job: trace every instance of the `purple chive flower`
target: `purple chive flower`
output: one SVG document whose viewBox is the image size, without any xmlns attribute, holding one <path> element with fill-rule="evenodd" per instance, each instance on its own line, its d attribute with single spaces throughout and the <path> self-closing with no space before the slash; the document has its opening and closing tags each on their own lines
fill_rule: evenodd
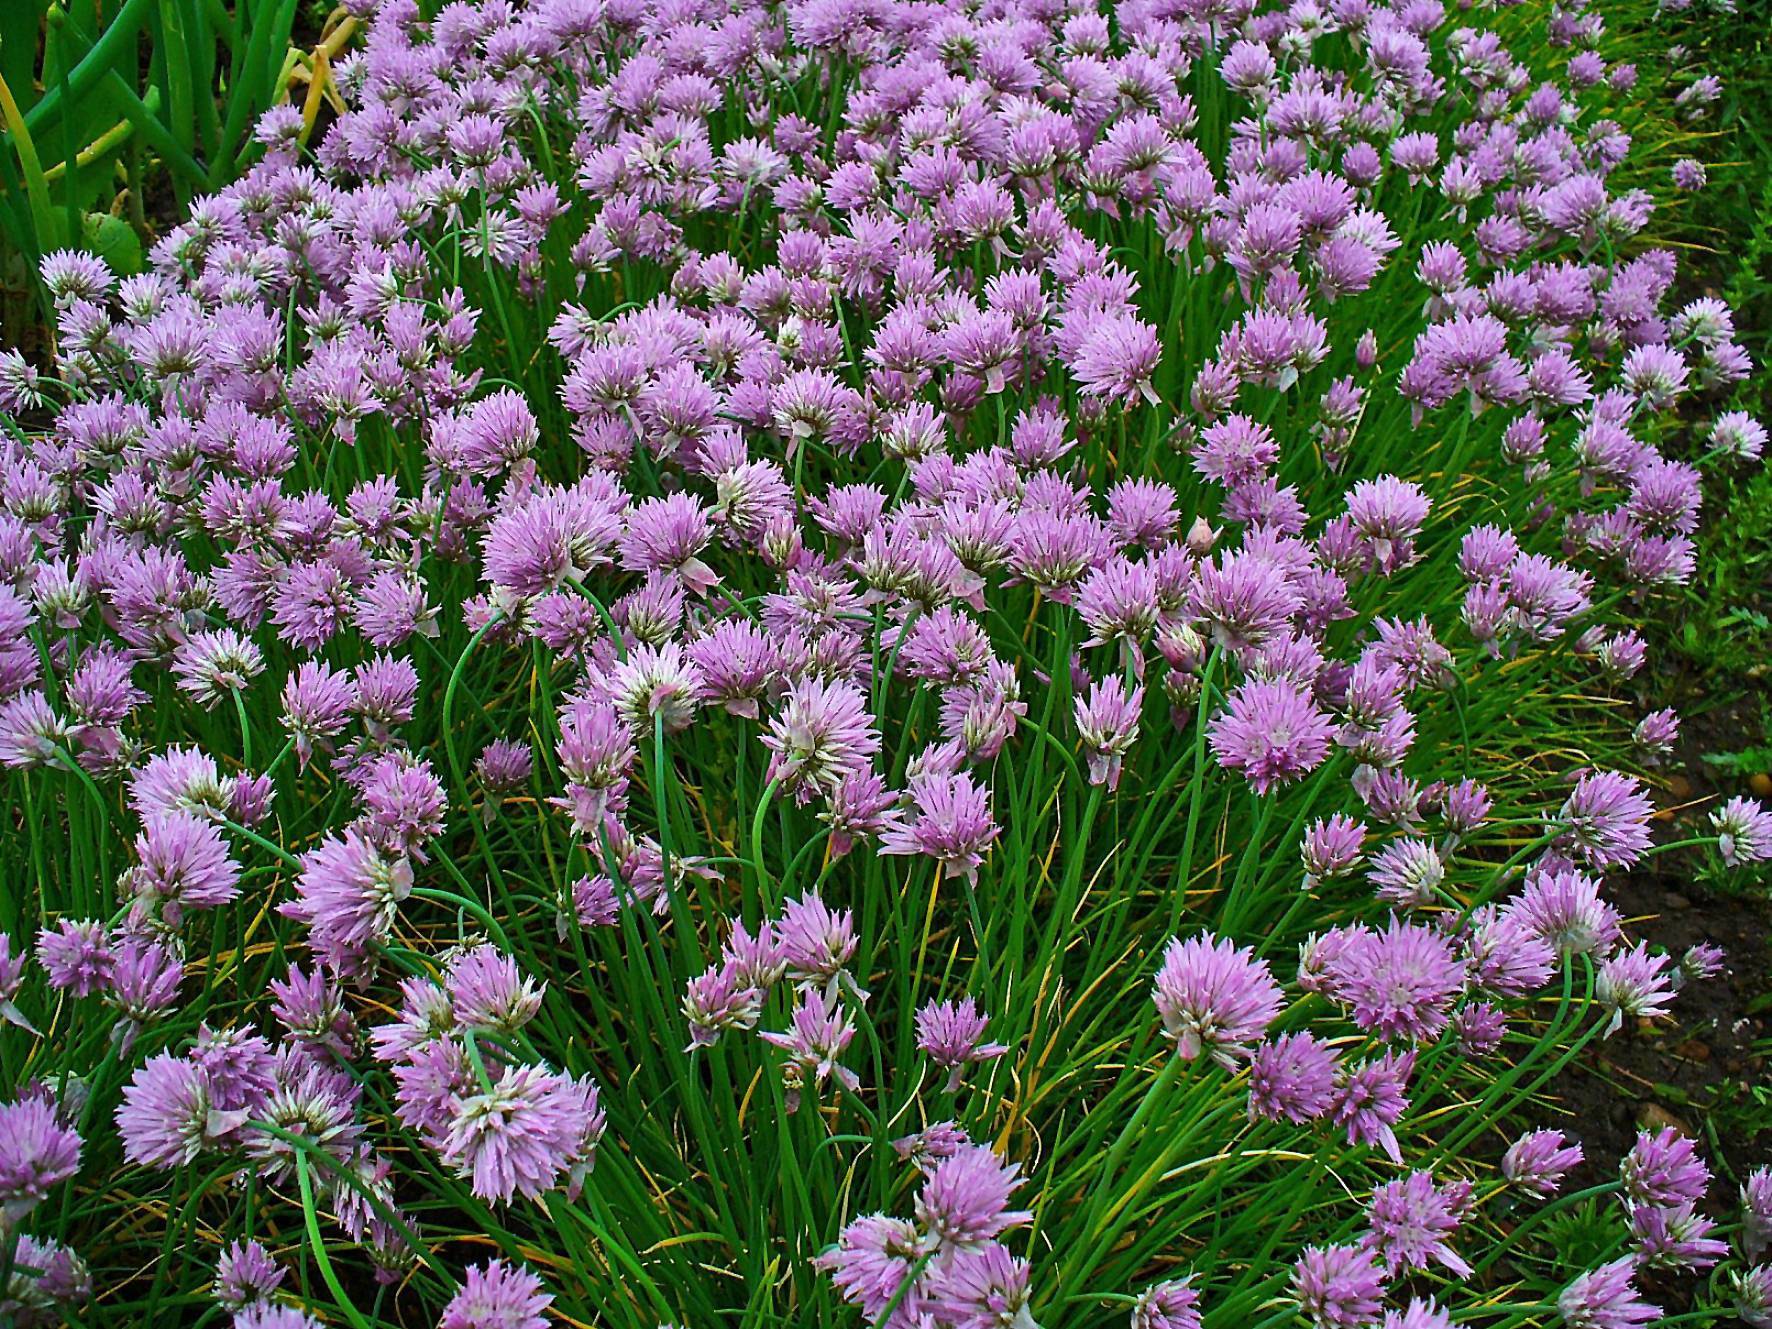
<svg viewBox="0 0 1772 1329">
<path fill-rule="evenodd" d="M 1630 1210 L 1632 1235 L 1636 1242 L 1638 1263 L 1644 1268 L 1698 1271 L 1710 1268 L 1729 1253 L 1729 1243 L 1709 1236 L 1717 1224 L 1697 1213 L 1691 1204 L 1677 1206 L 1635 1205 Z"/>
<path fill-rule="evenodd" d="M 1096 315 L 1084 329 L 1070 367 L 1083 392 L 1128 406 L 1141 396 L 1153 405 L 1160 403 L 1151 381 L 1162 354 L 1156 329 L 1130 313 Z"/>
<path fill-rule="evenodd" d="M 132 1163 L 167 1170 L 192 1162 L 209 1139 L 212 1123 L 209 1078 L 195 1062 L 162 1052 L 136 1070 L 115 1115 L 125 1154 Z"/>
<path fill-rule="evenodd" d="M 1329 970 L 1332 994 L 1349 1005 L 1355 1025 L 1387 1039 L 1406 1037 L 1419 1042 L 1435 1039 L 1447 1026 L 1453 1003 L 1466 986 L 1466 964 L 1454 955 L 1451 942 L 1434 929 L 1393 919 L 1384 932 L 1362 931 L 1338 952 Z"/>
<path fill-rule="evenodd" d="M 258 1108 L 277 1085 L 276 1063 L 268 1040 L 246 1028 L 236 1027 L 217 1030 L 205 1024 L 199 1026 L 196 1042 L 189 1055 L 208 1077 L 211 1102 L 222 1113 Z"/>
<path fill-rule="evenodd" d="M 1633 740 L 1645 757 L 1654 759 L 1663 758 L 1671 754 L 1679 738 L 1680 724 L 1678 715 L 1670 708 L 1664 708 L 1648 714 L 1640 720 L 1633 731 Z"/>
<path fill-rule="evenodd" d="M 1216 563 L 1202 563 L 1197 570 L 1197 580 L 1191 594 L 1193 611 L 1210 626 L 1212 638 L 1227 650 L 1240 653 L 1260 647 L 1286 626 L 1302 600 L 1280 565 L 1250 553 L 1224 553 Z"/>
<path fill-rule="evenodd" d="M 121 1051 L 127 1051 L 139 1029 L 155 1020 L 176 1003 L 183 970 L 183 957 L 172 945 L 131 936 L 120 939 L 113 936 L 115 960 L 107 999 L 118 1009 L 124 1020 L 112 1031 Z"/>
<path fill-rule="evenodd" d="M 1710 943 L 1696 943 L 1688 948 L 1679 959 L 1677 973 L 1674 977 L 1675 984 L 1686 981 L 1703 981 L 1712 979 L 1725 971 L 1728 954 L 1721 948 Z"/>
<path fill-rule="evenodd" d="M 502 796 L 515 792 L 528 782 L 533 771 L 533 751 L 529 743 L 496 738 L 485 745 L 475 763 L 475 773 L 483 787 L 490 793 Z"/>
<path fill-rule="evenodd" d="M 1028 1261 L 1012 1256 L 1002 1244 L 992 1241 L 975 1250 L 956 1251 L 938 1265 L 933 1265 L 927 1293 L 929 1307 L 947 1323 L 970 1326 L 1027 1324 L 1032 1320 L 1027 1308 L 1030 1295 L 1031 1268 Z"/>
<path fill-rule="evenodd" d="M 1191 1285 L 1191 1276 L 1152 1284 L 1137 1295 L 1130 1316 L 1131 1329 L 1200 1329 L 1202 1319 L 1197 1309 L 1199 1294 Z"/>
<path fill-rule="evenodd" d="M 1526 1133 L 1512 1143 L 1501 1159 L 1501 1172 L 1505 1179 L 1527 1193 L 1543 1198 L 1553 1196 L 1560 1190 L 1563 1177 L 1582 1161 L 1583 1152 L 1579 1144 L 1567 1144 L 1561 1131 L 1545 1128 Z"/>
<path fill-rule="evenodd" d="M 1377 1322 L 1385 1289 L 1385 1279 L 1370 1250 L 1354 1246 L 1308 1247 L 1295 1263 L 1291 1280 L 1292 1294 L 1301 1313 L 1320 1329 L 1362 1329 Z"/>
<path fill-rule="evenodd" d="M 1725 864 L 1735 867 L 1772 858 L 1772 813 L 1756 800 L 1735 796 L 1710 813 L 1710 820 L 1718 835 L 1718 848 Z"/>
<path fill-rule="evenodd" d="M 899 823 L 898 797 L 875 772 L 869 771 L 849 775 L 829 794 L 826 804 L 816 815 L 831 828 L 830 844 L 832 858 L 839 858 L 851 851 L 858 839 L 879 836 Z"/>
<path fill-rule="evenodd" d="M 1583 1273 L 1562 1290 L 1557 1299 L 1558 1312 L 1569 1329 L 1629 1329 L 1651 1323 L 1660 1317 L 1662 1308 L 1642 1300 L 1634 1284 L 1634 1259 L 1625 1257 Z"/>
<path fill-rule="evenodd" d="M 814 988 L 804 987 L 790 1018 L 790 1027 L 784 1031 L 762 1031 L 759 1038 L 789 1054 L 783 1069 L 784 1096 L 788 1112 L 798 1111 L 802 1091 L 809 1081 L 814 1088 L 833 1078 L 851 1093 L 859 1088 L 860 1078 L 838 1060 L 854 1038 L 855 1023 L 838 998 Z"/>
<path fill-rule="evenodd" d="M 1519 997 L 1537 990 L 1546 983 L 1554 971 L 1556 951 L 1519 913 L 1498 911 L 1486 905 L 1474 912 L 1465 942 L 1473 986 L 1500 997 Z"/>
<path fill-rule="evenodd" d="M 482 1266 L 468 1268 L 461 1288 L 446 1306 L 437 1329 L 545 1329 L 547 1322 L 544 1312 L 553 1299 L 552 1295 L 542 1291 L 542 1281 L 526 1267 L 495 1259 Z"/>
<path fill-rule="evenodd" d="M 1268 427 L 1240 414 L 1232 414 L 1204 429 L 1194 454 L 1194 468 L 1203 476 L 1229 488 L 1234 488 L 1264 475 L 1279 460 L 1280 448 Z"/>
<path fill-rule="evenodd" d="M 1377 1144 L 1392 1161 L 1401 1164 L 1401 1150 L 1394 1129 L 1409 1105 L 1405 1088 L 1415 1065 L 1412 1051 L 1400 1054 L 1392 1052 L 1343 1072 L 1337 1084 L 1335 1101 L 1331 1111 L 1332 1120 L 1344 1129 L 1350 1144 Z"/>
<path fill-rule="evenodd" d="M 953 1156 L 971 1144 L 970 1138 L 953 1121 L 936 1123 L 915 1134 L 897 1139 L 893 1143 L 894 1150 L 901 1157 L 916 1164 L 919 1170 L 926 1175 L 942 1160 Z"/>
<path fill-rule="evenodd" d="M 1636 1203 L 1672 1207 L 1701 1200 L 1709 1186 L 1710 1170 L 1698 1155 L 1694 1142 L 1670 1126 L 1655 1133 L 1640 1132 L 1632 1148 L 1621 1162 L 1620 1173 L 1628 1197 Z"/>
<path fill-rule="evenodd" d="M 880 836 L 880 852 L 889 855 L 922 855 L 940 863 L 943 877 L 962 876 L 974 882 L 986 851 L 1000 833 L 991 813 L 988 791 L 975 784 L 965 772 L 952 775 L 930 775 L 911 781 L 911 814 L 902 822 L 885 827 Z"/>
<path fill-rule="evenodd" d="M 400 980 L 401 1000 L 395 1021 L 377 1026 L 370 1031 L 370 1042 L 377 1059 L 390 1062 L 412 1057 L 415 1052 L 438 1040 L 453 1037 L 459 1027 L 450 989 L 426 978 L 410 976 Z"/>
<path fill-rule="evenodd" d="M 469 1182 L 476 1197 L 508 1203 L 516 1193 L 533 1199 L 560 1184 L 563 1177 L 589 1164 L 605 1124 L 594 1085 L 534 1065 L 508 1066 L 490 1087 L 461 1095 L 452 1102 L 440 1152 L 443 1163 Z"/>
<path fill-rule="evenodd" d="M 348 829 L 342 837 L 330 837 L 304 857 L 296 885 L 298 898 L 279 906 L 280 913 L 309 927 L 308 942 L 327 965 L 342 975 L 359 978 L 365 971 L 371 948 L 387 938 L 398 906 L 412 889 L 411 865 L 402 856 L 386 855 L 356 829 Z"/>
<path fill-rule="evenodd" d="M 78 1172 L 81 1143 L 79 1134 L 60 1120 L 54 1107 L 46 1098 L 31 1096 L 0 1105 L 0 1226 L 11 1229 L 46 1197 L 50 1189 L 72 1178 Z"/>
<path fill-rule="evenodd" d="M 854 684 L 841 680 L 830 682 L 815 678 L 794 685 L 779 714 L 772 719 L 762 742 L 773 754 L 766 775 L 802 805 L 818 792 L 832 790 L 849 777 L 865 772 L 881 741 L 864 695 Z"/>
<path fill-rule="evenodd" d="M 1414 561 L 1414 539 L 1426 521 L 1432 503 L 1418 486 L 1389 475 L 1357 483 L 1347 495 L 1348 514 L 1354 529 L 1366 547 L 1371 565 L 1380 573 L 1386 575 Z"/>
<path fill-rule="evenodd" d="M 63 1323 L 78 1314 L 78 1308 L 92 1297 L 92 1279 L 86 1264 L 76 1252 L 54 1240 L 19 1233 L 12 1261 L 12 1278 L 0 1294 L 0 1313 L 8 1316 L 20 1329 L 30 1329 Z"/>
<path fill-rule="evenodd" d="M 115 958 L 107 932 L 102 924 L 93 920 L 78 921 L 63 919 L 54 926 L 39 933 L 36 950 L 37 959 L 46 971 L 50 985 L 78 997 L 89 996 L 110 986 L 114 974 Z"/>
<path fill-rule="evenodd" d="M 661 570 L 671 573 L 695 596 L 705 595 L 718 581 L 718 575 L 697 556 L 713 535 L 708 516 L 696 500 L 682 493 L 643 501 L 629 510 L 628 524 L 619 541 L 622 566 L 630 571 L 647 572 Z"/>
<path fill-rule="evenodd" d="M 1709 446 L 1715 451 L 1744 460 L 1757 460 L 1763 453 L 1767 442 L 1768 430 L 1744 412 L 1730 411 L 1719 415 L 1711 424 L 1708 435 Z"/>
<path fill-rule="evenodd" d="M 280 1024 L 298 1044 L 318 1054 L 350 1058 L 355 1052 L 354 1026 L 337 986 L 322 967 L 307 971 L 292 963 L 284 980 L 270 980 L 269 987 L 273 1000 L 272 1012 Z"/>
<path fill-rule="evenodd" d="M 1471 1187 L 1462 1181 L 1437 1187 L 1430 1172 L 1416 1171 L 1403 1180 L 1385 1183 L 1375 1189 L 1367 1211 L 1368 1231 L 1362 1243 L 1379 1256 L 1392 1276 L 1402 1271 L 1426 1269 L 1431 1262 L 1438 1262 L 1459 1277 L 1470 1277 L 1471 1268 L 1446 1241 L 1458 1229 L 1470 1205 Z"/>
<path fill-rule="evenodd" d="M 144 822 L 169 813 L 183 811 L 205 816 L 226 815 L 232 804 L 232 782 L 222 778 L 213 758 L 193 748 L 174 747 L 150 757 L 133 778 L 130 788 L 130 802 Z"/>
<path fill-rule="evenodd" d="M 678 733 L 690 724 L 700 704 L 705 684 L 700 673 L 675 641 L 660 647 L 637 645 L 603 680 L 605 695 L 634 734 L 650 734 L 658 720 L 667 734 Z"/>
<path fill-rule="evenodd" d="M 768 964 L 798 982 L 827 984 L 844 970 L 858 946 L 852 910 L 832 911 L 818 894 L 810 892 L 787 902 L 773 930 Z M 763 947 L 745 947 L 739 954 L 744 958 L 753 958 L 745 952 L 761 955 Z"/>
<path fill-rule="evenodd" d="M 1452 1027 L 1458 1038 L 1460 1050 L 1467 1056 L 1474 1058 L 1488 1055 L 1498 1049 L 1505 1039 L 1507 1026 L 1505 1013 L 1489 1002 L 1471 1002 L 1461 1007 L 1453 1016 Z"/>
<path fill-rule="evenodd" d="M 228 903 L 238 895 L 239 866 L 230 859 L 226 842 L 214 823 L 188 813 L 174 812 L 152 819 L 135 841 L 138 864 L 130 871 L 129 880 L 137 913 L 145 917 L 158 914 L 168 926 L 177 927 L 185 909 L 211 908 Z"/>
<path fill-rule="evenodd" d="M 1407 1307 L 1403 1311 L 1385 1310 L 1381 1329 L 1453 1329 L 1453 1322 L 1449 1314 L 1433 1300 L 1412 1297 Z"/>
<path fill-rule="evenodd" d="M 1595 998 L 1612 1013 L 1607 1028 L 1608 1035 L 1620 1028 L 1626 1015 L 1641 1019 L 1663 1018 L 1668 1014 L 1667 1007 L 1674 997 L 1674 975 L 1670 970 L 1670 956 L 1650 954 L 1645 943 L 1639 943 L 1632 950 L 1615 954 L 1601 964 L 1595 983 Z"/>
<path fill-rule="evenodd" d="M 245 1134 L 246 1152 L 266 1178 L 275 1183 L 288 1179 L 295 1172 L 296 1150 L 279 1136 L 258 1127 L 260 1122 L 286 1133 L 302 1136 L 342 1165 L 352 1161 L 364 1129 L 355 1117 L 360 1088 L 340 1071 L 305 1055 L 286 1053 L 277 1063 L 269 1091 L 256 1102 L 222 1115 L 223 1122 L 234 1123 L 250 1117 Z M 218 1108 L 225 1105 L 212 1082 L 212 1104 Z"/>
<path fill-rule="evenodd" d="M 419 684 L 417 673 L 410 662 L 401 658 L 378 655 L 358 666 L 354 672 L 355 694 L 351 710 L 364 720 L 371 733 L 379 740 L 386 741 L 395 729 L 410 722 L 414 715 Z"/>
<path fill-rule="evenodd" d="M 922 1235 L 912 1221 L 877 1214 L 861 1217 L 844 1226 L 836 1245 L 816 1256 L 815 1265 L 829 1274 L 844 1300 L 859 1307 L 864 1317 L 876 1322 L 889 1305 L 909 1306 L 912 1314 L 918 1313 L 921 1301 L 914 1286 L 907 1295 L 904 1290 L 922 1258 Z"/>
<path fill-rule="evenodd" d="M 223 1309 L 236 1313 L 250 1306 L 268 1301 L 282 1284 L 285 1273 L 262 1244 L 254 1240 L 233 1241 L 224 1247 L 218 1261 L 211 1294 Z"/>
<path fill-rule="evenodd" d="M 917 1222 L 938 1250 L 973 1250 L 1011 1228 L 1032 1221 L 1032 1212 L 1009 1209 L 1012 1193 L 1022 1184 L 1018 1165 L 1004 1163 L 990 1148 L 970 1145 L 936 1164 L 925 1179 L 915 1205 Z"/>
<path fill-rule="evenodd" d="M 1772 1167 L 1763 1166 L 1754 1170 L 1741 1187 L 1742 1223 L 1741 1242 L 1745 1255 L 1755 1259 L 1772 1244 Z"/>
<path fill-rule="evenodd" d="M 1301 1125 L 1327 1115 L 1335 1101 L 1337 1060 L 1333 1050 L 1308 1033 L 1293 1033 L 1257 1046 L 1250 1058 L 1248 1111 L 1251 1118 L 1282 1119 Z"/>
<path fill-rule="evenodd" d="M 178 687 L 205 709 L 214 709 L 224 697 L 243 692 L 264 669 L 263 655 L 249 638 L 231 628 L 193 634 L 178 646 L 174 652 L 172 668 Z"/>
<path fill-rule="evenodd" d="M 1249 680 L 1239 685 L 1231 695 L 1226 710 L 1209 726 L 1210 743 L 1221 767 L 1243 773 L 1256 794 L 1266 794 L 1273 785 L 1298 780 L 1321 764 L 1328 752 L 1334 726 L 1297 684 L 1282 680 L 1268 682 Z"/>
<path fill-rule="evenodd" d="M 1505 908 L 1502 918 L 1515 920 L 1564 955 L 1603 954 L 1611 949 L 1620 935 L 1620 919 L 1616 910 L 1599 896 L 1599 882 L 1578 872 L 1546 868 L 1530 874 L 1521 893 Z"/>
<path fill-rule="evenodd" d="M 783 952 L 776 928 L 765 922 L 753 933 L 741 923 L 735 922 L 727 941 L 721 950 L 721 963 L 730 966 L 746 982 L 765 988 L 771 987 L 785 975 L 790 960 Z M 836 950 L 825 953 L 841 960 L 845 958 L 849 944 L 842 935 L 828 939 L 836 941 Z M 846 921 L 840 925 L 846 929 L 851 925 Z"/>
<path fill-rule="evenodd" d="M 1105 784 L 1110 791 L 1117 789 L 1123 758 L 1139 737 L 1139 714 L 1143 699 L 1142 688 L 1128 689 L 1124 681 L 1116 676 L 1091 684 L 1087 695 L 1075 698 L 1075 718 L 1080 739 L 1086 752 L 1089 779 L 1092 784 Z"/>
<path fill-rule="evenodd" d="M 987 1019 L 977 1008 L 973 998 L 966 996 L 957 1002 L 932 1000 L 924 1004 L 916 1013 L 917 1045 L 938 1067 L 948 1069 L 947 1093 L 958 1091 L 966 1066 L 1000 1057 L 1009 1050 L 1005 1044 L 982 1041 Z"/>
<path fill-rule="evenodd" d="M 776 648 L 770 637 L 748 619 L 723 620 L 689 646 L 689 657 L 702 674 L 704 693 L 709 702 L 720 706 L 731 714 L 755 720 L 760 714 L 760 702 L 775 679 Z"/>
<path fill-rule="evenodd" d="M 67 724 L 55 712 L 42 692 L 30 690 L 0 704 L 0 765 L 19 769 L 47 765 L 58 746 L 67 740 Z"/>
<path fill-rule="evenodd" d="M 307 662 L 291 674 L 283 692 L 284 724 L 292 739 L 298 760 L 305 766 L 316 752 L 326 750 L 331 740 L 344 730 L 356 700 L 356 689 L 348 675 L 330 670 L 319 662 Z"/>
<path fill-rule="evenodd" d="M 320 1322 L 306 1312 L 295 1307 L 267 1301 L 248 1306 L 235 1314 L 232 1321 L 232 1329 L 320 1329 Z"/>
<path fill-rule="evenodd" d="M 754 1029 L 760 1018 L 766 993 L 735 963 L 723 963 L 707 970 L 688 982 L 682 1003 L 682 1010 L 690 1030 L 689 1050 L 713 1046 L 724 1032 Z"/>
<path fill-rule="evenodd" d="M 1757 1329 L 1768 1329 L 1772 1324 L 1772 1265 L 1760 1264 L 1745 1270 L 1731 1272 L 1729 1279 L 1737 1311 L 1745 1322 Z"/>
<path fill-rule="evenodd" d="M 1613 772 L 1600 771 L 1583 775 L 1555 819 L 1564 834 L 1559 842 L 1590 865 L 1602 870 L 1633 865 L 1651 845 L 1648 823 L 1653 809 L 1637 778 Z"/>
<path fill-rule="evenodd" d="M 1167 1033 L 1176 1040 L 1178 1055 L 1190 1061 L 1206 1052 L 1229 1070 L 1247 1056 L 1283 1007 L 1283 996 L 1265 961 L 1255 958 L 1250 948 L 1237 948 L 1232 941 L 1203 934 L 1186 940 L 1174 939 L 1168 944 L 1154 982 L 1153 998 Z"/>
<path fill-rule="evenodd" d="M 1305 868 L 1305 889 L 1314 889 L 1321 881 L 1345 875 L 1359 863 L 1366 832 L 1365 824 L 1342 814 L 1335 814 L 1326 819 L 1319 819 L 1310 825 L 1300 845 L 1300 852 Z"/>
<path fill-rule="evenodd" d="M 1460 838 L 1467 836 L 1485 824 L 1495 804 L 1487 789 L 1480 783 L 1469 780 L 1459 782 L 1446 791 L 1441 801 L 1441 809 L 1448 831 Z"/>
<path fill-rule="evenodd" d="M 523 974 L 513 959 L 484 944 L 457 956 L 447 970 L 446 988 L 455 1020 L 464 1028 L 480 1033 L 509 1037 L 529 1023 L 539 1011 L 545 989 Z"/>
</svg>

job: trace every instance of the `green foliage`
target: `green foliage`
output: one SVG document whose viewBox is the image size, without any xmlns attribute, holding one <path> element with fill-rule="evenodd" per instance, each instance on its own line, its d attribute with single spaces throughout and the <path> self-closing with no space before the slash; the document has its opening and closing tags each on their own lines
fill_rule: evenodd
<svg viewBox="0 0 1772 1329">
<path fill-rule="evenodd" d="M 283 98 L 295 60 L 289 48 L 297 0 L 79 0 L 10 0 L 0 8 L 0 250 L 8 283 L 35 282 L 36 261 L 47 252 L 69 246 L 90 249 L 126 272 L 139 265 L 150 200 L 167 194 L 180 211 L 196 194 L 230 181 L 252 151 L 251 131 L 258 115 Z"/>
</svg>

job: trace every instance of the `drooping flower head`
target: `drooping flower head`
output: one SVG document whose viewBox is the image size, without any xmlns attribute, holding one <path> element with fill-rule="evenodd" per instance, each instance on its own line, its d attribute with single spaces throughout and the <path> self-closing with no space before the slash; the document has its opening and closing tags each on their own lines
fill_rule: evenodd
<svg viewBox="0 0 1772 1329">
<path fill-rule="evenodd" d="M 1772 813 L 1756 800 L 1736 796 L 1711 812 L 1710 819 L 1717 831 L 1719 852 L 1727 865 L 1732 867 L 1772 859 Z"/>
</svg>

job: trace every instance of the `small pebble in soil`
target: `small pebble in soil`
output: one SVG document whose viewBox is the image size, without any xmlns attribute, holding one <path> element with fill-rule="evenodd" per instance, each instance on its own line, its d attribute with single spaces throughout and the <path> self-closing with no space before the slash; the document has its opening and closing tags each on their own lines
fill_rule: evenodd
<svg viewBox="0 0 1772 1329">
<path fill-rule="evenodd" d="M 1691 1127 L 1683 1120 L 1659 1104 L 1650 1102 L 1642 1104 L 1638 1109 L 1637 1122 L 1642 1129 L 1656 1131 L 1670 1127 L 1683 1136 L 1691 1137 L 1693 1133 Z"/>
</svg>

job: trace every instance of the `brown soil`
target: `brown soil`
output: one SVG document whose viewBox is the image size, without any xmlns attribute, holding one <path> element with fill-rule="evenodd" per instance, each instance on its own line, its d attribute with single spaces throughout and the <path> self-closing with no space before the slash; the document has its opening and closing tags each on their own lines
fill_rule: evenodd
<svg viewBox="0 0 1772 1329">
<path fill-rule="evenodd" d="M 1654 860 L 1651 867 L 1610 883 L 1609 896 L 1626 917 L 1629 934 L 1677 956 L 1696 943 L 1708 942 L 1726 951 L 1726 970 L 1715 978 L 1685 984 L 1673 1004 L 1671 1020 L 1630 1025 L 1588 1051 L 1554 1086 L 1557 1103 L 1554 1124 L 1582 1143 L 1587 1158 L 1573 1184 L 1584 1187 L 1616 1176 L 1617 1163 L 1641 1130 L 1672 1126 L 1697 1139 L 1718 1178 L 1709 1198 L 1719 1217 L 1733 1207 L 1737 1185 L 1755 1167 L 1772 1162 L 1772 1102 L 1755 1102 L 1753 1091 L 1766 1085 L 1772 1053 L 1772 903 L 1761 871 L 1758 881 L 1714 887 L 1697 880 L 1703 858 L 1689 851 Z M 1702 760 L 1702 753 L 1736 751 L 1745 736 L 1758 733 L 1760 705 L 1751 692 L 1705 706 L 1698 695 L 1676 701 L 1684 721 L 1681 747 L 1660 796 L 1665 815 L 1657 839 L 1688 838 L 1708 831 L 1707 813 L 1717 802 L 1740 793 L 1764 797 L 1763 776 L 1724 775 Z"/>
<path fill-rule="evenodd" d="M 1608 1178 L 1640 1130 L 1672 1125 L 1702 1140 L 1706 1156 L 1725 1183 L 1772 1159 L 1772 1120 L 1755 1120 L 1743 1101 L 1746 1087 L 1764 1081 L 1772 1038 L 1772 1014 L 1766 1001 L 1772 910 L 1765 901 L 1711 893 L 1688 879 L 1639 874 L 1616 883 L 1611 898 L 1630 920 L 1631 933 L 1678 955 L 1695 943 L 1709 941 L 1727 952 L 1727 969 L 1714 979 L 1685 984 L 1674 1003 L 1672 1020 L 1622 1029 L 1569 1068 L 1558 1087 L 1559 1104 L 1572 1115 L 1557 1124 L 1585 1146 L 1584 1185 Z"/>
</svg>

